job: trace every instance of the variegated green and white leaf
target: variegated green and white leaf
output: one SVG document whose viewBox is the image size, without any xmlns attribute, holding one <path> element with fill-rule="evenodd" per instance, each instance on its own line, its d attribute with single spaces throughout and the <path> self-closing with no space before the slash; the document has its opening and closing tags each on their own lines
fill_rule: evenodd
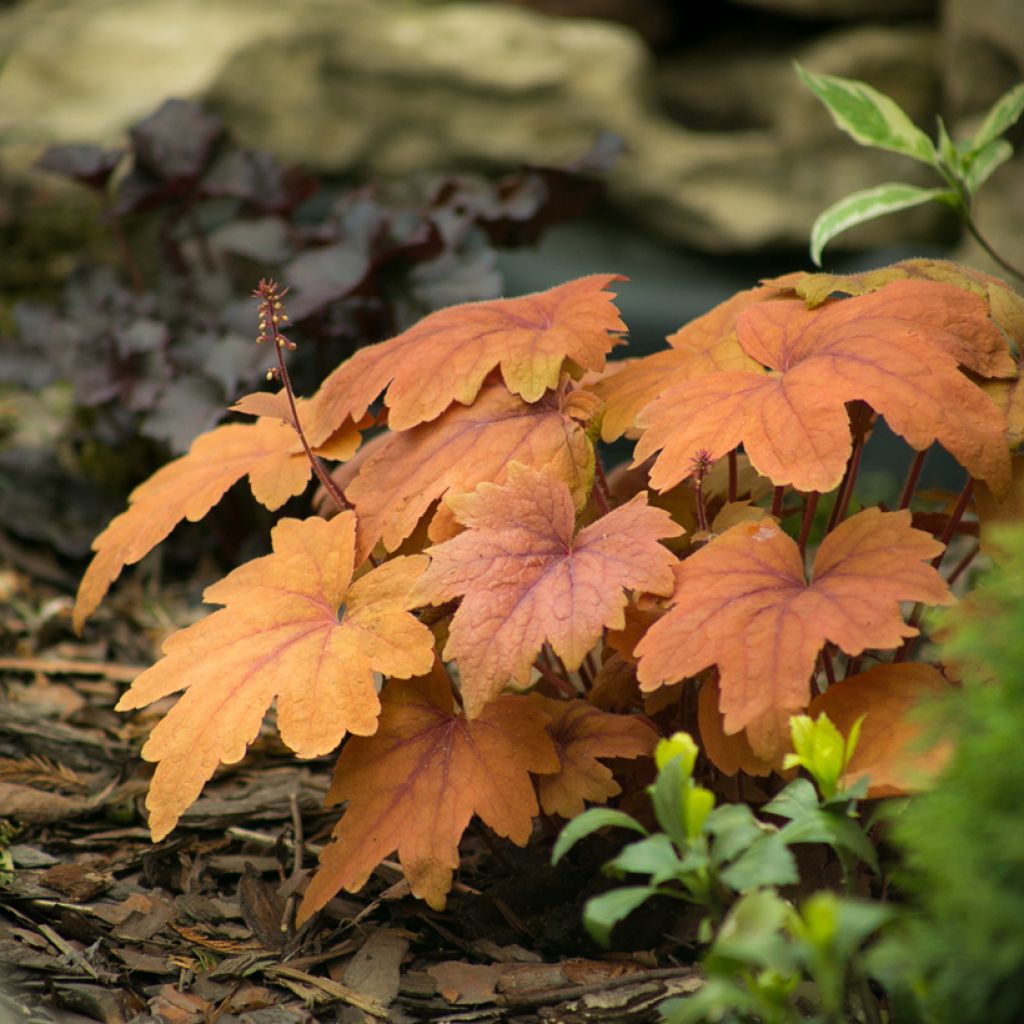
<svg viewBox="0 0 1024 1024">
<path fill-rule="evenodd" d="M 989 111 L 972 141 L 973 151 L 981 150 L 1000 136 L 1019 119 L 1024 110 L 1024 82 L 1011 89 L 998 100 Z"/>
<path fill-rule="evenodd" d="M 964 181 L 971 195 L 975 194 L 979 188 L 991 175 L 994 171 L 1011 157 L 1013 152 L 1013 147 L 1006 139 L 996 138 L 974 153 L 969 162 L 968 169 L 964 177 Z"/>
<path fill-rule="evenodd" d="M 863 82 L 835 76 L 811 73 L 796 63 L 796 69 L 802 80 L 827 108 L 837 126 L 861 144 L 892 150 L 933 166 L 938 162 L 935 148 L 928 136 L 917 127 L 894 100 Z"/>
<path fill-rule="evenodd" d="M 850 228 L 865 222 L 890 213 L 920 205 L 933 200 L 957 203 L 956 193 L 944 188 L 925 189 L 914 185 L 902 183 L 888 183 L 853 193 L 840 200 L 827 209 L 816 219 L 811 232 L 811 256 L 816 265 L 821 266 L 821 254 L 828 241 Z"/>
</svg>

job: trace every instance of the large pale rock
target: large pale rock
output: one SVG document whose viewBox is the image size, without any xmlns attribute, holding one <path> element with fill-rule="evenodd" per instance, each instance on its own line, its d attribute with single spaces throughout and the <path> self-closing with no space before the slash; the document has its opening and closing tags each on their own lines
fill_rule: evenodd
<svg viewBox="0 0 1024 1024">
<path fill-rule="evenodd" d="M 818 20 L 857 20 L 866 19 L 883 20 L 922 16 L 934 13 L 937 7 L 937 0 L 732 0 L 734 2 L 788 16 Z"/>
<path fill-rule="evenodd" d="M 0 140 L 38 144 L 49 141 L 118 141 L 129 125 L 172 94 L 205 100 L 222 113 L 241 140 L 327 172 L 391 176 L 460 168 L 504 169 L 521 162 L 556 164 L 579 158 L 603 130 L 621 135 L 628 150 L 609 179 L 611 199 L 628 215 L 679 241 L 716 250 L 805 244 L 812 218 L 840 194 L 894 177 L 913 180 L 914 170 L 892 156 L 872 154 L 840 135 L 789 68 L 792 55 L 815 70 L 867 78 L 905 103 L 913 115 L 928 124 L 935 107 L 934 37 L 928 30 L 906 25 L 838 30 L 807 47 L 761 40 L 709 61 L 698 49 L 679 64 L 692 108 L 712 96 L 735 90 L 752 114 L 741 121 L 720 118 L 720 131 L 673 117 L 673 104 L 659 104 L 649 51 L 630 29 L 597 21 L 549 18 L 520 7 L 482 3 L 426 4 L 389 0 L 49 0 L 28 0 L 0 17 L 0 42 L 11 52 L 0 83 Z M 868 238 L 883 241 L 905 235 L 908 221 L 880 221 Z"/>
</svg>

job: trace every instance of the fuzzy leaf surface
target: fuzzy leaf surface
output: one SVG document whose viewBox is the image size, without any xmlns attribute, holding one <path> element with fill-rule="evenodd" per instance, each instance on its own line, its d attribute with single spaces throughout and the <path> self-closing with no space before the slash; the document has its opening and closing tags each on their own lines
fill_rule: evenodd
<svg viewBox="0 0 1024 1024">
<path fill-rule="evenodd" d="M 906 794 L 927 787 L 944 765 L 950 752 L 949 742 L 919 746 L 926 734 L 923 720 L 915 718 L 915 711 L 922 702 L 949 694 L 951 686 L 941 673 L 931 665 L 916 663 L 895 663 L 880 665 L 830 686 L 826 692 L 811 701 L 808 712 L 813 719 L 824 712 L 843 735 L 847 735 L 859 717 L 865 715 L 856 749 L 843 778 L 849 786 L 867 774 L 870 782 L 868 797 L 873 798 Z"/>
<path fill-rule="evenodd" d="M 473 718 L 512 680 L 527 685 L 534 660 L 546 640 L 571 671 L 576 669 L 606 628 L 622 628 L 628 588 L 666 595 L 672 590 L 674 556 L 658 541 L 682 532 L 665 511 L 648 507 L 642 494 L 576 533 L 574 501 L 567 485 L 551 473 L 513 464 L 504 485 L 482 483 L 475 492 L 447 499 L 459 523 L 469 528 L 451 540 L 428 549 L 431 561 L 415 592 L 421 603 L 441 604 L 461 595 L 461 603 L 452 620 L 444 655 L 458 662 L 466 713 Z"/>
<path fill-rule="evenodd" d="M 198 437 L 187 454 L 167 464 L 131 492 L 128 509 L 113 519 L 92 544 L 96 553 L 81 582 L 74 611 L 74 626 L 79 631 L 125 566 L 139 561 L 170 534 L 181 520 L 200 521 L 234 483 L 247 475 L 254 498 L 273 511 L 306 488 L 312 470 L 293 428 L 275 417 L 265 416 L 255 422 L 222 425 Z M 360 434 L 354 426 L 346 423 L 319 451 L 324 457 L 340 459 L 351 457 L 359 446 Z"/>
<path fill-rule="evenodd" d="M 459 861 L 458 842 L 474 814 L 499 835 L 525 846 L 538 808 L 530 773 L 558 772 L 560 763 L 546 728 L 548 717 L 528 696 L 503 697 L 489 705 L 479 717 L 471 721 L 454 710 L 448 678 L 435 670 L 430 676 L 385 688 L 378 731 L 371 738 L 351 738 L 341 753 L 327 801 L 349 804 L 321 858 L 321 867 L 311 883 L 300 910 L 300 921 L 327 903 L 339 890 L 358 891 L 377 864 L 395 850 L 414 894 L 441 910 Z"/>
<path fill-rule="evenodd" d="M 930 535 L 912 528 L 909 511 L 886 513 L 870 508 L 845 521 L 824 539 L 816 554 L 811 582 L 807 582 L 798 545 L 770 520 L 738 526 L 717 537 L 677 566 L 673 607 L 649 631 L 636 647 L 639 681 L 644 691 L 695 675 L 714 664 L 718 666 L 723 730 L 729 735 L 745 729 L 754 755 L 770 762 L 788 747 L 788 716 L 805 708 L 810 700 L 810 680 L 820 648 L 828 640 L 853 656 L 868 648 L 893 648 L 919 631 L 905 623 L 898 603 L 905 600 L 947 605 L 955 601 L 943 579 L 927 562 L 943 549 Z"/>
<path fill-rule="evenodd" d="M 646 718 L 602 711 L 586 700 L 564 701 L 534 695 L 533 699 L 550 715 L 549 729 L 561 764 L 559 772 L 541 776 L 537 782 L 541 806 L 545 813 L 572 819 L 584 810 L 584 802 L 602 803 L 621 792 L 621 787 L 613 779 L 611 770 L 598 759 L 610 757 L 631 758 L 651 755 L 659 737 L 655 728 Z"/>
<path fill-rule="evenodd" d="M 582 278 L 545 291 L 516 298 L 462 304 L 434 312 L 395 338 L 362 349 L 326 378 L 317 395 L 310 433 L 315 443 L 328 436 L 347 418 L 359 419 L 384 389 L 391 429 L 404 430 L 434 419 L 456 401 L 467 406 L 475 400 L 487 376 L 497 367 L 508 390 L 531 403 L 556 386 L 566 358 L 586 369 L 600 372 L 614 340 L 612 333 L 626 330 L 607 287 L 622 276 L 602 274 Z"/>
<path fill-rule="evenodd" d="M 119 710 L 139 708 L 181 690 L 184 694 L 154 729 L 142 752 L 145 759 L 158 762 L 147 801 L 155 841 L 170 831 L 220 763 L 237 763 L 258 733 L 266 711 L 276 699 L 280 738 L 301 757 L 314 757 L 333 750 L 348 731 L 367 736 L 375 731 L 379 709 L 373 673 L 405 678 L 427 671 L 433 659 L 433 634 L 408 611 L 410 589 L 426 563 L 422 556 L 393 559 L 352 582 L 355 541 L 355 515 L 349 510 L 329 521 L 282 519 L 272 531 L 273 553 L 245 564 L 205 591 L 203 599 L 226 607 L 171 636 L 163 645 L 164 658 L 137 678 L 117 706 Z"/>
<path fill-rule="evenodd" d="M 725 371 L 677 384 L 646 408 L 637 420 L 645 430 L 634 452 L 637 464 L 660 450 L 650 476 L 652 488 L 665 491 L 689 475 L 695 453 L 704 448 L 715 461 L 741 443 L 754 468 L 778 485 L 792 484 L 798 490 L 828 492 L 840 483 L 852 445 L 845 403 L 860 399 L 884 416 L 889 426 L 918 451 L 938 440 L 973 476 L 1000 490 L 1009 482 L 1009 456 L 1004 438 L 1005 420 L 988 395 L 959 371 L 958 365 L 985 365 L 985 353 L 1005 349 L 1006 343 L 979 295 L 934 281 L 895 281 L 870 295 L 830 301 L 810 311 L 799 299 L 762 303 L 739 315 L 736 332 L 745 351 L 768 369 L 763 372 Z"/>
<path fill-rule="evenodd" d="M 488 386 L 471 407 L 455 406 L 431 423 L 388 435 L 362 464 L 353 480 L 345 486 L 345 496 L 354 506 L 359 518 L 359 554 L 366 555 L 380 539 L 390 552 L 409 536 L 431 505 L 450 494 L 471 491 L 481 482 L 503 482 L 513 461 L 546 469 L 566 483 L 577 505 L 582 506 L 590 490 L 594 469 L 594 453 L 584 425 L 573 417 L 572 394 L 563 399 L 551 392 L 532 404 L 510 394 L 499 381 Z M 451 512 L 442 505 L 431 523 L 430 538 L 439 541 L 456 531 Z"/>
</svg>

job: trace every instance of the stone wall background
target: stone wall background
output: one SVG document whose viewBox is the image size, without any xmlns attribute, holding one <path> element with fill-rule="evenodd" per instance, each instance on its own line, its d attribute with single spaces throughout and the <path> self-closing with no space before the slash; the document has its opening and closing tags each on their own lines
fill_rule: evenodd
<svg viewBox="0 0 1024 1024">
<path fill-rule="evenodd" d="M 928 131 L 941 112 L 954 132 L 969 132 L 990 103 L 1024 76 L 1024 3 L 1016 0 L 712 0 L 699 5 L 662 0 L 536 0 L 504 3 L 367 0 L 17 0 L 0 8 L 0 48 L 7 55 L 0 78 L 0 174 L 7 182 L 22 180 L 40 148 L 53 141 L 118 142 L 128 126 L 170 95 L 201 99 L 223 115 L 242 142 L 350 179 L 455 170 L 503 171 L 522 162 L 559 164 L 582 156 L 602 131 L 620 135 L 627 148 L 609 179 L 610 208 L 628 222 L 678 245 L 713 254 L 804 247 L 815 214 L 847 192 L 892 179 L 931 184 L 927 170 L 895 155 L 869 152 L 842 135 L 790 70 L 793 58 L 815 71 L 861 78 L 890 94 Z M 1018 157 L 992 177 L 976 210 L 982 229 L 1008 258 L 1024 263 L 1024 162 Z M 941 210 L 921 209 L 852 232 L 829 247 L 952 244 L 956 228 Z M 60 192 L 49 182 L 45 202 L 60 205 Z M 963 257 L 985 266 L 984 257 L 965 247 Z M 8 201 L 4 217 L 20 215 Z"/>
</svg>

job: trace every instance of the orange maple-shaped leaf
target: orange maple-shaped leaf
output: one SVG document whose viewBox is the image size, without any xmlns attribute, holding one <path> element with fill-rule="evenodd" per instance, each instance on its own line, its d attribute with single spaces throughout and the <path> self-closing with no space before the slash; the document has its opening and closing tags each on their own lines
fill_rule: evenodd
<svg viewBox="0 0 1024 1024">
<path fill-rule="evenodd" d="M 498 366 L 507 389 L 530 403 L 557 385 L 566 358 L 588 370 L 601 370 L 615 339 L 611 333 L 626 330 L 606 286 L 624 277 L 602 274 L 585 277 L 545 291 L 516 298 L 461 304 L 435 312 L 393 339 L 363 348 L 325 379 L 317 395 L 309 432 L 315 442 L 330 435 L 347 418 L 358 420 L 385 388 L 391 429 L 404 430 L 437 417 L 454 402 L 471 405 L 489 373 Z"/>
<path fill-rule="evenodd" d="M 613 778 L 611 770 L 597 759 L 610 757 L 633 758 L 651 755 L 658 739 L 658 733 L 648 719 L 639 716 L 605 712 L 584 700 L 567 701 L 535 696 L 533 698 L 551 717 L 549 728 L 561 765 L 558 772 L 541 776 L 537 782 L 541 806 L 546 814 L 556 814 L 568 819 L 582 812 L 585 801 L 603 803 L 622 791 Z"/>
<path fill-rule="evenodd" d="M 783 277 L 775 283 L 738 293 L 667 337 L 670 348 L 628 363 L 625 367 L 607 375 L 591 386 L 607 405 L 602 422 L 602 437 L 607 441 L 615 440 L 634 427 L 637 414 L 663 392 L 679 383 L 722 370 L 760 371 L 760 365 L 744 351 L 736 337 L 736 318 L 742 312 L 757 303 L 779 298 L 785 294 Z"/>
<path fill-rule="evenodd" d="M 226 607 L 167 639 L 162 660 L 138 677 L 116 707 L 123 710 L 142 707 L 179 690 L 185 693 L 154 729 L 142 752 L 145 759 L 158 762 L 147 801 L 155 841 L 168 833 L 220 764 L 239 761 L 257 734 L 267 709 L 276 698 L 278 727 L 283 741 L 301 757 L 314 757 L 334 749 L 348 731 L 367 736 L 375 731 L 379 706 L 373 672 L 404 678 L 427 671 L 433 658 L 433 634 L 409 612 L 408 594 L 427 561 L 422 555 L 392 560 L 352 582 L 356 516 L 349 510 L 332 519 L 281 520 L 272 531 L 273 553 L 245 564 L 205 591 L 203 599 Z"/>
<path fill-rule="evenodd" d="M 222 425 L 196 438 L 188 453 L 165 465 L 130 494 L 128 510 L 115 517 L 91 545 L 96 553 L 80 584 L 74 612 L 74 626 L 79 631 L 125 566 L 137 562 L 168 536 L 180 521 L 200 521 L 235 482 L 247 475 L 254 498 L 273 511 L 306 488 L 312 469 L 292 426 L 269 414 L 254 422 Z M 346 422 L 317 453 L 340 461 L 352 456 L 360 444 L 358 428 Z M 267 396 L 267 412 L 276 396 Z"/>
<path fill-rule="evenodd" d="M 866 775 L 870 779 L 868 794 L 870 798 L 901 795 L 927 787 L 946 763 L 951 750 L 949 742 L 925 743 L 926 726 L 917 713 L 921 703 L 947 694 L 952 690 L 949 682 L 931 665 L 915 663 L 896 663 L 880 665 L 829 687 L 825 693 L 811 701 L 808 712 L 814 718 L 824 712 L 845 736 L 859 717 L 865 715 L 856 749 L 843 778 L 849 786 Z"/>
<path fill-rule="evenodd" d="M 470 491 L 483 481 L 502 482 L 512 461 L 546 468 L 568 485 L 575 503 L 581 507 L 589 493 L 594 473 L 594 453 L 584 425 L 573 418 L 572 395 L 563 398 L 553 392 L 530 404 L 509 393 L 499 381 L 484 389 L 472 407 L 456 406 L 431 423 L 389 435 L 361 465 L 354 479 L 344 488 L 359 517 L 359 554 L 366 555 L 380 539 L 391 552 L 410 534 L 431 505 L 448 494 Z M 442 506 L 435 515 L 429 532 L 432 540 L 440 540 L 456 531 L 449 511 Z"/>
<path fill-rule="evenodd" d="M 799 546 L 771 521 L 735 526 L 677 565 L 673 607 L 655 623 L 636 647 L 641 688 L 647 690 L 694 675 L 714 664 L 718 666 L 725 733 L 732 734 L 745 729 L 755 755 L 772 762 L 786 744 L 788 716 L 805 708 L 810 700 L 810 682 L 819 650 L 827 640 L 854 656 L 869 648 L 892 648 L 919 631 L 905 622 L 898 607 L 901 600 L 950 605 L 954 600 L 940 574 L 926 562 L 942 551 L 942 545 L 928 534 L 912 528 L 910 511 L 886 513 L 870 508 L 846 520 L 825 538 L 816 554 L 811 582 L 807 582 Z"/>
<path fill-rule="evenodd" d="M 606 628 L 622 628 L 628 588 L 666 595 L 672 591 L 674 556 L 658 541 L 682 532 L 665 511 L 649 507 L 642 494 L 576 533 L 574 503 L 568 487 L 551 473 L 513 464 L 504 485 L 481 484 L 475 492 L 447 499 L 458 521 L 469 530 L 429 550 L 430 566 L 417 585 L 416 596 L 423 603 L 441 604 L 461 595 L 462 601 L 451 622 L 444 656 L 458 662 L 464 705 L 473 718 L 512 680 L 524 686 L 529 682 L 533 662 L 546 640 L 570 670 L 575 670 Z"/>
<path fill-rule="evenodd" d="M 368 739 L 351 738 L 342 751 L 328 795 L 328 803 L 347 802 L 347 809 L 333 832 L 334 840 L 321 855 L 321 867 L 308 888 L 299 916 L 301 922 L 341 890 L 358 891 L 381 860 L 396 850 L 412 892 L 441 910 L 459 860 L 457 844 L 474 813 L 495 832 L 522 846 L 527 842 L 538 807 L 530 774 L 559 771 L 559 760 L 546 728 L 548 716 L 526 696 L 503 697 L 490 705 L 473 721 L 455 711 L 448 677 L 437 667 L 430 676 L 385 688 L 378 732 Z"/>
<path fill-rule="evenodd" d="M 755 468 L 778 485 L 790 484 L 803 491 L 829 491 L 840 482 L 852 446 L 846 403 L 860 398 L 884 416 L 890 427 L 918 451 L 937 440 L 974 475 L 998 489 L 1007 486 L 1009 465 L 1004 418 L 992 400 L 959 370 L 958 363 L 984 375 L 991 370 L 993 353 L 1006 350 L 1005 338 L 988 316 L 982 297 L 945 283 L 900 280 L 866 296 L 831 301 L 810 311 L 799 298 L 755 304 L 737 318 L 737 337 L 746 352 L 770 370 L 762 372 L 722 371 L 673 386 L 640 413 L 637 423 L 646 429 L 634 452 L 637 463 L 660 450 L 650 481 L 655 490 L 669 489 L 689 474 L 695 452 L 703 448 L 714 461 L 741 443 Z"/>
</svg>

